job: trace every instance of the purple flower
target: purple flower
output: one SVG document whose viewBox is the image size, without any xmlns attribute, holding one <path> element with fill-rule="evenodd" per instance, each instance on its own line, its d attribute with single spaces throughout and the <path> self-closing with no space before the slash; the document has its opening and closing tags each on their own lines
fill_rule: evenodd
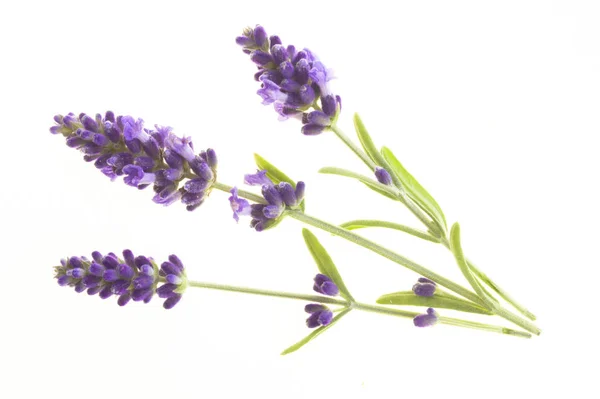
<svg viewBox="0 0 600 399">
<path fill-rule="evenodd" d="M 306 321 L 307 327 L 312 328 L 328 325 L 331 321 L 333 317 L 333 312 L 326 306 L 322 304 L 309 304 L 305 306 L 305 311 L 310 314 Z"/>
<path fill-rule="evenodd" d="M 314 283 L 313 290 L 321 294 L 331 296 L 336 296 L 339 294 L 339 290 L 336 284 L 327 276 L 323 274 L 317 274 L 314 279 Z"/>
<path fill-rule="evenodd" d="M 429 327 L 435 325 L 438 321 L 439 317 L 436 311 L 432 308 L 428 308 L 425 314 L 421 314 L 414 317 L 413 322 L 416 327 Z"/>
<path fill-rule="evenodd" d="M 413 292 L 418 296 L 426 297 L 430 297 L 434 295 L 436 290 L 436 286 L 435 282 L 422 277 L 418 279 L 417 283 L 414 284 L 412 288 Z"/>
<path fill-rule="evenodd" d="M 375 174 L 376 177 L 379 182 L 385 185 L 390 185 L 392 184 L 392 180 L 391 176 L 387 170 L 383 168 L 379 167 L 376 167 Z"/>
<path fill-rule="evenodd" d="M 234 212 L 233 216 L 237 223 L 240 215 L 249 215 L 253 218 L 249 226 L 260 232 L 276 225 L 281 219 L 287 207 L 296 208 L 301 204 L 304 198 L 305 186 L 304 182 L 298 181 L 295 188 L 289 182 L 281 182 L 276 185 L 268 178 L 266 170 L 261 170 L 254 174 L 247 174 L 244 178 L 246 184 L 251 185 L 259 185 L 265 202 L 250 204 L 244 199 L 239 198 L 237 188 L 234 187 L 231 191 L 232 195 L 229 199 L 231 207 Z"/>
<path fill-rule="evenodd" d="M 251 210 L 249 202 L 247 200 L 238 197 L 238 189 L 235 187 L 230 190 L 232 195 L 229 198 L 231 208 L 233 211 L 233 218 L 237 221 L 235 222 L 239 222 L 239 215 L 249 215 Z"/>
<path fill-rule="evenodd" d="M 196 155 L 190 139 L 176 136 L 170 127 L 155 125 L 156 130 L 145 129 L 143 119 L 136 119 L 130 116 L 116 116 L 109 110 L 103 118 L 99 113 L 93 118 L 85 114 L 75 115 L 71 113 L 65 116 L 57 115 L 54 119 L 57 124 L 49 130 L 54 134 L 61 134 L 65 137 L 68 146 L 81 150 L 85 154 L 84 159 L 89 162 L 94 160 L 94 165 L 104 174 L 113 180 L 122 175 L 126 184 L 142 189 L 152 184 L 156 194 L 153 199 L 158 204 L 169 205 L 180 200 L 190 212 L 200 206 L 208 196 L 216 179 L 217 158 L 214 150 L 209 149 Z"/>
<path fill-rule="evenodd" d="M 182 262 L 175 255 L 171 255 L 168 262 L 164 262 L 159 270 L 153 259 L 143 256 L 134 257 L 133 253 L 129 250 L 124 250 L 122 259 L 111 253 L 104 256 L 99 251 L 92 252 L 92 260 L 82 257 L 73 257 L 61 260 L 61 265 L 55 267 L 55 276 L 60 286 L 71 286 L 78 292 L 86 291 L 90 295 L 98 294 L 102 299 L 106 299 L 113 295 L 118 296 L 118 304 L 123 307 L 131 300 L 148 303 L 155 294 L 166 299 L 163 305 L 166 309 L 170 309 L 181 299 L 181 295 L 187 287 L 187 280 Z"/>
<path fill-rule="evenodd" d="M 281 119 L 286 119 L 290 116 L 299 116 L 303 123 L 302 132 L 306 135 L 313 135 L 318 134 L 329 128 L 335 119 L 341 107 L 341 98 L 331 93 L 328 83 L 333 77 L 333 73 L 308 49 L 297 51 L 295 47 L 291 45 L 284 47 L 279 36 L 272 36 L 268 38 L 263 27 L 257 26 L 253 28 L 246 28 L 241 36 L 236 38 L 236 42 L 259 68 L 254 78 L 261 83 L 261 87 L 256 93 L 262 98 L 265 105 L 273 104 Z M 302 116 L 312 114 L 311 109 L 324 117 L 314 122 L 310 122 Z"/>
</svg>

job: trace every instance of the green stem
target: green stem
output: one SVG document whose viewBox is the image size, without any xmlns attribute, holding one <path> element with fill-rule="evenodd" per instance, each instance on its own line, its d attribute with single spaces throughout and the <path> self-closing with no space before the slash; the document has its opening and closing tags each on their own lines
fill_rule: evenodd
<svg viewBox="0 0 600 399">
<path fill-rule="evenodd" d="M 403 189 L 397 180 L 394 178 L 394 185 L 402 192 L 398 197 L 403 204 L 437 237 L 448 247 L 447 242 L 446 232 L 441 230 L 439 226 L 405 194 Z M 481 281 L 492 289 L 500 296 L 525 316 L 531 320 L 535 320 L 536 316 L 523 306 L 516 301 L 505 291 L 495 283 L 491 279 L 472 264 L 468 260 L 469 268 Z M 375 163 L 370 159 L 366 153 L 351 140 L 343 132 L 336 124 L 330 127 L 338 137 L 372 170 L 376 167 Z M 391 174 L 393 178 L 395 174 Z"/>
<path fill-rule="evenodd" d="M 261 196 L 244 190 L 238 189 L 238 194 L 239 196 L 253 201 L 259 203 L 266 203 L 265 199 Z M 216 181 L 212 185 L 212 187 L 225 192 L 230 192 L 233 187 Z"/>
<path fill-rule="evenodd" d="M 350 230 L 365 227 L 381 227 L 399 230 L 422 239 L 436 243 L 438 243 L 441 241 L 437 238 L 428 233 L 411 227 L 396 223 L 386 221 L 372 220 L 360 219 L 358 220 L 354 220 L 341 224 L 340 227 Z"/>
<path fill-rule="evenodd" d="M 217 290 L 257 295 L 274 297 L 300 300 L 312 302 L 332 304 L 336 305 L 349 306 L 348 302 L 342 299 L 338 299 L 330 297 L 315 295 L 310 295 L 293 293 L 278 291 L 259 289 L 227 285 L 201 282 L 195 281 L 188 281 L 189 286 L 200 288 L 212 289 Z"/>
<path fill-rule="evenodd" d="M 189 286 L 193 287 L 257 295 L 291 299 L 320 303 L 327 304 L 342 305 L 343 309 L 336 309 L 335 311 L 355 309 L 365 311 L 405 318 L 413 318 L 421 313 L 355 302 L 350 302 L 340 299 L 323 296 L 284 292 L 235 286 L 194 281 L 188 281 Z M 439 323 L 462 327 L 470 328 L 528 338 L 531 336 L 528 333 L 517 331 L 503 327 L 479 323 L 458 319 L 439 317 Z"/>
<path fill-rule="evenodd" d="M 354 243 L 370 250 L 421 275 L 431 280 L 480 305 L 484 306 L 483 302 L 476 294 L 444 277 L 396 253 L 373 242 L 343 228 L 328 223 L 295 210 L 286 211 L 287 215 L 292 217 L 307 224 L 341 237 Z"/>
<path fill-rule="evenodd" d="M 373 172 L 377 166 L 362 149 L 355 144 L 350 138 L 346 136 L 342 130 L 336 125 L 332 125 L 331 130 L 358 156 Z"/>
</svg>

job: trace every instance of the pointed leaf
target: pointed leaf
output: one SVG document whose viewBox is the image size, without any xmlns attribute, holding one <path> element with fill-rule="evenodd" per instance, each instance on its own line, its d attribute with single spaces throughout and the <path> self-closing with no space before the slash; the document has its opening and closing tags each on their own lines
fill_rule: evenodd
<svg viewBox="0 0 600 399">
<path fill-rule="evenodd" d="M 342 297 L 347 300 L 353 302 L 354 299 L 345 285 L 333 261 L 325 249 L 320 243 L 315 235 L 310 230 L 303 228 L 302 233 L 306 244 L 317 265 L 320 272 L 321 273 L 328 276 L 337 286 Z"/>
<path fill-rule="evenodd" d="M 355 129 L 360 142 L 363 148 L 367 154 L 377 165 L 382 166 L 378 160 L 382 157 L 381 156 L 378 151 L 360 117 L 356 112 L 353 117 L 354 125 Z"/>
<path fill-rule="evenodd" d="M 381 153 L 395 175 L 400 181 L 403 187 L 410 198 L 416 202 L 418 206 L 426 212 L 436 223 L 445 232 L 447 228 L 445 217 L 439 205 L 435 200 L 403 166 L 400 162 L 387 147 L 383 147 Z"/>
<path fill-rule="evenodd" d="M 388 186 L 382 184 L 375 180 L 368 177 L 345 169 L 333 167 L 324 167 L 319 170 L 320 173 L 331 174 L 347 177 L 351 178 L 356 179 L 363 183 L 373 190 L 389 198 L 397 201 L 399 200 L 398 195 L 395 188 Z"/>
<path fill-rule="evenodd" d="M 328 329 L 336 323 L 346 314 L 352 309 L 350 308 L 346 308 L 335 316 L 328 325 L 322 326 L 316 329 L 307 336 L 298 342 L 284 350 L 280 355 L 285 355 L 296 351 L 309 342 Z"/>
<path fill-rule="evenodd" d="M 388 228 L 398 230 L 412 235 L 422 239 L 437 243 L 440 243 L 439 239 L 426 232 L 421 231 L 408 226 L 403 225 L 391 222 L 375 220 L 354 220 L 347 222 L 343 223 L 339 226 L 349 230 L 353 230 L 362 228 L 373 227 L 377 227 Z"/>
<path fill-rule="evenodd" d="M 472 273 L 468 265 L 462 249 L 460 238 L 460 227 L 458 223 L 456 223 L 451 227 L 450 236 L 450 248 L 454 256 L 461 271 L 469 283 L 475 291 L 483 300 L 486 304 L 493 308 L 492 302 L 497 302 L 489 293 L 489 292 L 482 287 L 479 282 Z"/>
<path fill-rule="evenodd" d="M 471 302 L 462 299 L 437 289 L 435 294 L 431 297 L 424 297 L 415 295 L 413 291 L 405 291 L 392 293 L 383 295 L 377 299 L 376 303 L 387 305 L 405 305 L 420 306 L 436 308 L 444 308 L 473 313 L 491 315 L 492 313 L 486 309 Z"/>
<path fill-rule="evenodd" d="M 290 178 L 284 173 L 265 159 L 258 154 L 254 154 L 254 158 L 258 169 L 267 171 L 267 176 L 273 183 L 277 184 L 281 182 L 287 182 L 291 184 L 294 189 L 296 188 L 296 182 Z M 299 206 L 303 212 L 305 208 L 305 201 L 303 200 Z"/>
</svg>

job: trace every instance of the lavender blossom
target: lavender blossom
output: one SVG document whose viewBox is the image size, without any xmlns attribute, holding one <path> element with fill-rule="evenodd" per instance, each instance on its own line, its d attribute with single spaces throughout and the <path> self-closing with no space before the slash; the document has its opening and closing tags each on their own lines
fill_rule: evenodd
<svg viewBox="0 0 600 399">
<path fill-rule="evenodd" d="M 418 282 L 413 285 L 412 289 L 414 293 L 418 296 L 427 297 L 431 297 L 435 294 L 436 288 L 436 283 L 428 279 L 422 277 L 418 279 Z"/>
<path fill-rule="evenodd" d="M 309 304 L 305 306 L 305 311 L 310 314 L 306 321 L 307 327 L 312 328 L 328 325 L 331 321 L 333 317 L 333 312 L 326 306 L 322 304 Z"/>
<path fill-rule="evenodd" d="M 123 307 L 131 300 L 149 303 L 156 292 L 160 298 L 167 298 L 163 305 L 167 309 L 172 308 L 180 299 L 187 286 L 187 280 L 183 265 L 175 255 L 171 255 L 168 262 L 164 262 L 160 270 L 152 258 L 141 256 L 135 257 L 130 250 L 124 250 L 122 259 L 111 253 L 104 255 L 97 251 L 93 252 L 91 260 L 85 257 L 72 257 L 61 260 L 61 265 L 55 267 L 55 276 L 60 286 L 72 286 L 78 294 L 86 290 L 89 295 L 98 294 L 102 299 L 106 299 L 114 295 L 118 296 L 118 304 Z M 157 288 L 160 283 L 164 284 Z"/>
<path fill-rule="evenodd" d="M 268 39 L 264 28 L 258 25 L 254 29 L 250 28 L 245 29 L 242 36 L 236 37 L 236 42 L 257 66 L 258 72 L 254 75 L 256 80 L 261 82 L 261 88 L 256 92 L 263 100 L 263 104 L 268 105 L 272 104 L 282 120 L 292 117 L 303 122 L 302 133 L 306 135 L 314 135 L 319 134 L 330 127 L 334 122 L 341 108 L 341 98 L 331 93 L 328 83 L 333 77 L 332 71 L 326 68 L 310 50 L 306 49 L 297 51 L 293 45 L 283 46 L 281 40 L 278 36 L 272 36 Z"/>
<path fill-rule="evenodd" d="M 314 279 L 314 283 L 313 290 L 321 294 L 331 296 L 336 296 L 339 294 L 339 290 L 337 286 L 327 275 L 321 274 L 317 274 Z"/>
<path fill-rule="evenodd" d="M 239 221 L 239 215 L 250 215 L 252 219 L 250 226 L 259 232 L 275 226 L 281 219 L 286 209 L 294 209 L 298 208 L 304 199 L 305 185 L 302 181 L 297 182 L 295 189 L 289 182 L 281 182 L 276 185 L 267 177 L 266 170 L 262 170 L 254 174 L 245 175 L 244 180 L 246 184 L 253 185 L 260 185 L 262 194 L 265 201 L 261 203 L 250 204 L 245 200 L 238 197 L 238 190 L 235 186 L 231 191 L 232 195 L 229 199 L 233 214 L 234 220 Z"/>
<path fill-rule="evenodd" d="M 125 184 L 142 189 L 152 184 L 155 194 L 153 201 L 159 204 L 169 205 L 180 200 L 190 212 L 200 206 L 209 194 L 216 179 L 217 160 L 215 152 L 211 148 L 196 155 L 190 138 L 181 138 L 171 133 L 172 128 L 155 125 L 155 130 L 145 129 L 143 119 L 135 119 L 130 116 L 116 116 L 109 110 L 103 118 L 99 113 L 93 118 L 83 113 L 76 117 L 72 112 L 66 116 L 58 115 L 54 118 L 56 125 L 49 130 L 54 134 L 62 134 L 66 139 L 67 146 L 81 150 L 84 154 L 84 160 L 88 162 L 94 161 L 94 165 L 113 181 L 118 176 L 123 176 Z"/>
<path fill-rule="evenodd" d="M 432 308 L 428 308 L 425 314 L 421 314 L 414 317 L 413 322 L 416 327 L 429 327 L 437 324 L 439 317 L 436 311 Z"/>
</svg>

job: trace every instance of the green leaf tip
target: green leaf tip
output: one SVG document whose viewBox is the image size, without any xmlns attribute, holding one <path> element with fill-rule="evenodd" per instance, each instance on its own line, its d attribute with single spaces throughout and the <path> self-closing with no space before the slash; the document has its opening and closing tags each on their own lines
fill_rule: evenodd
<svg viewBox="0 0 600 399">
<path fill-rule="evenodd" d="M 352 309 L 350 308 L 346 308 L 340 312 L 333 318 L 329 324 L 320 327 L 311 332 L 311 333 L 301 340 L 282 351 L 280 355 L 286 355 L 292 353 L 296 351 L 321 334 L 331 327 L 336 323 L 346 314 Z"/>
<path fill-rule="evenodd" d="M 384 146 L 380 151 L 385 160 L 390 166 L 392 172 L 400 181 L 406 193 L 422 210 L 426 212 L 441 229 L 445 233 L 447 229 L 446 219 L 439 205 L 435 200 L 419 182 L 409 173 L 395 156 L 390 149 Z"/>
</svg>

